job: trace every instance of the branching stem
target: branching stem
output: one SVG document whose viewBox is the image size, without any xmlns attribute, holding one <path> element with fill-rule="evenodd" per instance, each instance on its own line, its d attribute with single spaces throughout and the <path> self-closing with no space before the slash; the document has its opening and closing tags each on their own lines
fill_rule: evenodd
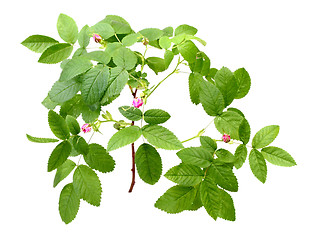
<svg viewBox="0 0 316 240">
<path fill-rule="evenodd" d="M 136 173 L 135 164 L 135 148 L 134 143 L 131 144 L 132 152 L 132 170 L 131 168 L 132 174 L 132 179 L 130 187 L 128 192 L 131 193 L 133 190 L 135 183 L 135 177 Z M 132 92 L 133 98 L 135 98 L 137 93 L 137 89 L 134 90 L 136 91 Z M 132 121 L 131 126 L 133 126 L 134 125 L 134 121 Z"/>
</svg>

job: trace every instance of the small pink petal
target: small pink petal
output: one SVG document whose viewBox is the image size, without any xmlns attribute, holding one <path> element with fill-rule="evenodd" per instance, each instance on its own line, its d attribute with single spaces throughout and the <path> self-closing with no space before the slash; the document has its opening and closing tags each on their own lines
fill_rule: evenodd
<svg viewBox="0 0 316 240">
<path fill-rule="evenodd" d="M 133 102 L 133 106 L 136 108 L 138 108 L 142 106 L 143 105 L 143 101 L 142 98 L 136 98 L 138 97 L 134 98 Z"/>
</svg>

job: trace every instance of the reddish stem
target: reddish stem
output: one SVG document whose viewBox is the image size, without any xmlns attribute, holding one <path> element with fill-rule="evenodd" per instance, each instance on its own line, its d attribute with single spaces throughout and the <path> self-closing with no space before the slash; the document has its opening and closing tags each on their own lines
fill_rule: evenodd
<svg viewBox="0 0 316 240">
<path fill-rule="evenodd" d="M 132 152 L 132 170 L 131 168 L 132 174 L 132 181 L 128 192 L 131 193 L 134 187 L 135 183 L 135 177 L 136 173 L 135 164 L 135 150 L 134 143 L 131 144 Z M 132 94 L 134 98 L 136 97 L 137 89 L 132 93 Z M 132 126 L 134 125 L 134 121 L 133 120 L 131 124 Z"/>
</svg>

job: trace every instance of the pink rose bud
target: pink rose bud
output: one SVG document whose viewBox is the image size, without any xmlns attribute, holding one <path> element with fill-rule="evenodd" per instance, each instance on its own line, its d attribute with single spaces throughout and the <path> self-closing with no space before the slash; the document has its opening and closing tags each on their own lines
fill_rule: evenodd
<svg viewBox="0 0 316 240">
<path fill-rule="evenodd" d="M 138 97 L 134 98 L 133 102 L 133 106 L 136 108 L 138 108 L 142 106 L 143 105 L 143 101 L 142 98 L 136 98 Z"/>
<path fill-rule="evenodd" d="M 225 133 L 222 137 L 223 142 L 227 143 L 230 142 L 231 137 L 229 136 L 231 135 L 226 134 Z"/>
<path fill-rule="evenodd" d="M 85 124 L 81 127 L 81 128 L 84 133 L 87 133 L 91 131 L 92 129 L 91 125 L 87 123 Z"/>
<path fill-rule="evenodd" d="M 96 43 L 100 43 L 102 39 L 100 35 L 94 33 L 93 36 L 93 38 Z"/>
</svg>

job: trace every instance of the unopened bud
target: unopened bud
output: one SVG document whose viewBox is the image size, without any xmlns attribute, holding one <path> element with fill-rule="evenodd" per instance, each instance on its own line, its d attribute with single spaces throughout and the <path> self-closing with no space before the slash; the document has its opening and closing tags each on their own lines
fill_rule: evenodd
<svg viewBox="0 0 316 240">
<path fill-rule="evenodd" d="M 223 142 L 227 143 L 230 142 L 231 137 L 229 136 L 231 135 L 226 134 L 225 133 L 222 137 Z"/>
<path fill-rule="evenodd" d="M 94 33 L 93 36 L 93 38 L 96 43 L 100 43 L 102 39 L 100 35 Z"/>
</svg>

